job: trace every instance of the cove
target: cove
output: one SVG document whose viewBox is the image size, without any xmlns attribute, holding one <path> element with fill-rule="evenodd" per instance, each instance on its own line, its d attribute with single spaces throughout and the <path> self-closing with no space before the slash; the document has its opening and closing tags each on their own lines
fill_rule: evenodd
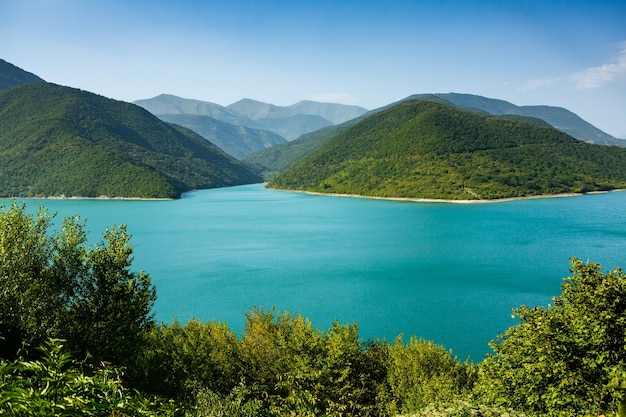
<svg viewBox="0 0 626 417">
<path fill-rule="evenodd" d="M 489 351 L 488 342 L 515 323 L 510 310 L 520 305 L 547 305 L 560 291 L 561 280 L 569 274 L 569 257 L 601 263 L 605 270 L 626 265 L 626 196 L 624 192 L 479 204 L 424 203 L 323 196 L 264 189 L 262 184 L 191 192 L 174 201 L 27 199 L 27 208 L 33 212 L 41 205 L 58 214 L 57 225 L 65 215 L 80 215 L 86 219 L 91 241 L 99 241 L 106 226 L 126 223 L 134 249 L 133 269 L 148 271 L 157 289 L 156 318 L 160 321 L 215 320 L 227 322 L 236 333 L 244 329 L 245 313 L 253 306 L 298 312 L 311 319 L 315 327 L 326 330 L 335 318 L 342 323 L 358 323 L 361 337 L 393 339 L 400 334 L 436 341 L 461 359 L 480 360 Z"/>
</svg>

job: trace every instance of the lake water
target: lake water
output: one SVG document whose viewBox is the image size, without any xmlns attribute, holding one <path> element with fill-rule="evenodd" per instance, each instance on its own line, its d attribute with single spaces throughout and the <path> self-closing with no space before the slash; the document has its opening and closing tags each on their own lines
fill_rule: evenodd
<svg viewBox="0 0 626 417">
<path fill-rule="evenodd" d="M 562 279 L 569 275 L 569 257 L 602 263 L 604 270 L 626 265 L 626 192 L 481 204 L 420 203 L 324 196 L 268 190 L 262 184 L 189 192 L 176 201 L 70 200 L 25 200 L 32 211 L 42 204 L 60 216 L 79 214 L 86 219 L 92 241 L 101 240 L 101 233 L 108 225 L 127 224 L 135 251 L 134 269 L 149 272 L 159 296 L 154 309 L 158 320 L 170 322 L 175 318 L 185 323 L 189 318 L 224 320 L 238 333 L 244 328 L 244 313 L 254 306 L 299 312 L 313 321 L 314 326 L 326 330 L 336 317 L 341 323 L 358 323 L 363 339 L 379 337 L 392 340 L 399 334 L 420 336 L 443 345 L 461 359 L 480 360 L 489 350 L 487 343 L 512 324 L 511 309 L 520 305 L 546 305 L 560 290 Z"/>
</svg>

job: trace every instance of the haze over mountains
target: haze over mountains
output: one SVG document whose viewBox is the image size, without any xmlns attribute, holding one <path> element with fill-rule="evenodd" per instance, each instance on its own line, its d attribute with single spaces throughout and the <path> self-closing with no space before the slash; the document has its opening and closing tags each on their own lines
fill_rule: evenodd
<svg viewBox="0 0 626 417">
<path fill-rule="evenodd" d="M 240 158 L 248 153 L 260 150 L 295 139 L 303 134 L 350 120 L 367 112 L 363 107 L 305 101 L 284 107 L 249 99 L 243 99 L 228 106 L 222 106 L 214 103 L 178 97 L 173 95 L 162 94 L 154 98 L 134 101 L 138 105 L 143 107 L 163 120 L 180 124 L 198 133 L 222 147 L 230 155 Z M 218 124 L 222 130 L 231 132 L 229 140 L 222 140 L 214 133 Z M 245 131 L 217 123 L 222 122 L 246 128 Z M 237 132 L 241 132 L 242 137 L 236 138 Z"/>
</svg>

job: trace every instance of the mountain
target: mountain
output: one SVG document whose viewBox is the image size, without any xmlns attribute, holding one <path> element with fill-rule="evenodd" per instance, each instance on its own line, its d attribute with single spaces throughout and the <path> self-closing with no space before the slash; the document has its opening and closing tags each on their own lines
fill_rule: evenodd
<svg viewBox="0 0 626 417">
<path fill-rule="evenodd" d="M 253 120 L 257 120 L 269 118 L 284 118 L 294 116 L 298 114 L 297 112 L 288 108 L 274 105 L 250 99 L 243 99 L 227 106 L 227 108 L 241 115 L 243 115 Z"/>
<path fill-rule="evenodd" d="M 625 147 L 626 140 L 618 139 L 604 133 L 568 110 L 562 108 L 545 106 L 517 106 L 507 101 L 466 94 L 450 93 L 448 94 L 416 94 L 394 103 L 370 111 L 354 119 L 335 126 L 314 131 L 302 136 L 297 140 L 246 155 L 242 160 L 256 167 L 266 179 L 294 164 L 335 135 L 354 124 L 365 117 L 390 108 L 404 101 L 419 99 L 429 101 L 448 106 L 461 108 L 468 112 L 485 116 L 492 115 L 509 120 L 545 126 L 552 126 L 581 140 L 587 138 L 586 142 L 605 145 Z"/>
<path fill-rule="evenodd" d="M 328 193 L 386 197 L 419 198 L 462 200 L 490 199 L 617 189 L 626 187 L 626 149 L 588 144 L 551 127 L 478 114 L 474 111 L 426 100 L 407 100 L 365 118 L 359 122 L 342 130 L 294 166 L 275 176 L 267 187 Z"/>
<path fill-rule="evenodd" d="M 178 115 L 192 115 L 207 116 L 228 123 L 247 126 L 255 124 L 252 120 L 223 106 L 213 103 L 197 100 L 183 98 L 167 94 L 161 94 L 161 95 L 148 99 L 134 101 L 133 103 L 142 107 L 155 115 L 173 114 Z"/>
<path fill-rule="evenodd" d="M 3 90 L 25 84 L 34 83 L 45 82 L 44 80 L 32 73 L 25 71 L 18 67 L 4 60 L 0 59 L 0 90 Z"/>
<path fill-rule="evenodd" d="M 435 96 L 442 98 L 458 106 L 462 107 L 478 109 L 494 115 L 516 115 L 534 117 L 545 121 L 554 127 L 578 139 L 586 142 L 604 145 L 626 147 L 626 140 L 616 138 L 602 131 L 584 120 L 574 113 L 564 108 L 543 105 L 535 106 L 518 106 L 503 100 L 493 99 L 475 95 L 452 93 L 445 94 L 435 94 Z M 411 96 L 407 99 L 424 98 L 423 94 Z"/>
<path fill-rule="evenodd" d="M 264 150 L 253 152 L 245 156 L 242 161 L 251 166 L 261 173 L 265 180 L 269 180 L 276 174 L 284 170 L 298 161 L 304 158 L 309 154 L 336 135 L 359 121 L 361 118 L 356 118 L 338 125 L 326 127 L 303 135 L 297 139 L 286 143 L 280 144 Z"/>
<path fill-rule="evenodd" d="M 260 178 L 246 167 L 194 132 L 179 126 L 168 124 L 136 105 L 109 99 L 88 92 L 47 83 L 35 83 L 0 91 L 0 167 L 0 196 L 72 196 L 95 197 L 103 195 L 113 197 L 177 198 L 183 191 L 260 182 Z"/>
<path fill-rule="evenodd" d="M 276 106 L 271 104 L 249 99 L 243 99 L 228 106 L 228 108 L 255 121 L 256 126 L 267 129 L 284 137 L 288 140 L 293 140 L 304 134 L 334 124 L 318 115 L 303 114 L 287 107 Z"/>
<path fill-rule="evenodd" d="M 281 136 L 288 140 L 293 140 L 306 133 L 349 120 L 356 114 L 361 115 L 368 110 L 355 106 L 305 101 L 284 107 L 249 99 L 243 99 L 226 107 L 208 102 L 187 99 L 163 94 L 151 99 L 139 100 L 133 102 L 158 116 L 169 114 L 187 114 L 208 116 L 218 120 L 241 126 L 258 129 L 265 129 Z"/>
<path fill-rule="evenodd" d="M 239 159 L 252 152 L 272 147 L 278 144 L 287 142 L 283 137 L 265 129 L 256 129 L 243 126 L 238 126 L 215 119 L 207 116 L 187 114 L 163 114 L 158 116 L 161 120 L 183 126 L 197 133 L 232 156 Z"/>
</svg>

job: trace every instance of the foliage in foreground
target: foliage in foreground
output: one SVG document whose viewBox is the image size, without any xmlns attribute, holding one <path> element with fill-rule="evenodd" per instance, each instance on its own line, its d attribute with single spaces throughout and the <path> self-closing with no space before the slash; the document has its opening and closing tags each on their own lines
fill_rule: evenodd
<svg viewBox="0 0 626 417">
<path fill-rule="evenodd" d="M 520 323 L 510 328 L 496 339 L 491 345 L 495 353 L 482 362 L 481 383 L 478 387 L 485 401 L 525 410 L 533 413 L 568 416 L 577 415 L 598 415 L 616 409 L 616 392 L 606 387 L 611 379 L 618 376 L 626 369 L 626 278 L 622 270 L 618 268 L 604 274 L 600 265 L 573 259 L 571 265 L 572 276 L 564 280 L 561 289 L 561 296 L 553 298 L 553 304 L 544 308 L 523 306 L 515 310 L 514 314 L 520 318 Z"/>
<path fill-rule="evenodd" d="M 157 398 L 147 398 L 136 392 L 132 392 L 123 386 L 120 371 L 109 367 L 100 368 L 91 375 L 87 375 L 77 368 L 70 355 L 60 340 L 51 340 L 41 347 L 41 356 L 40 360 L 5 362 L 0 362 L 0 415 L 32 417 L 45 416 L 63 417 L 78 416 L 170 416 L 181 415 L 173 402 Z"/>
</svg>

